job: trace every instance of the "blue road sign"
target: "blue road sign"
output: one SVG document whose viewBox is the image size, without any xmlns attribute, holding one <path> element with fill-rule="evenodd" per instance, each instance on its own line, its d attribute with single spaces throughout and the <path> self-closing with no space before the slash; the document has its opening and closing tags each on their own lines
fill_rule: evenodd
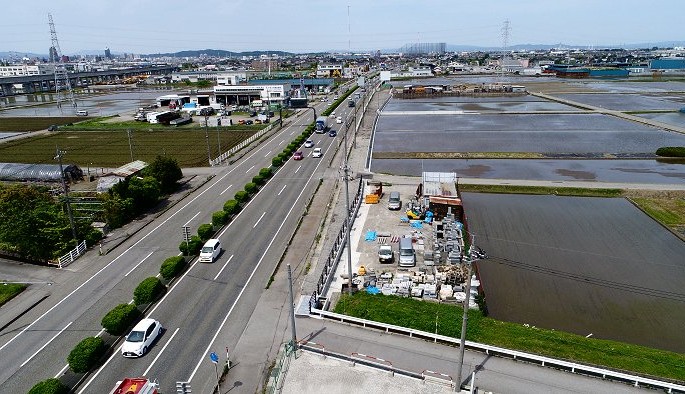
<svg viewBox="0 0 685 394">
<path fill-rule="evenodd" d="M 219 358 L 217 354 L 215 352 L 211 352 L 213 353 L 210 353 L 210 360 L 214 363 L 218 363 Z"/>
</svg>

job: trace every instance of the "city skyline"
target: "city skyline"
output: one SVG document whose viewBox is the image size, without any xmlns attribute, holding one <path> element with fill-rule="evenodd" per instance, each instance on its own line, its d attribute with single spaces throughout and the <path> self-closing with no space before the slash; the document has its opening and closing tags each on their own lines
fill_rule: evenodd
<svg viewBox="0 0 685 394">
<path fill-rule="evenodd" d="M 238 52 L 256 50 L 275 50 L 298 53 L 328 51 L 370 51 L 400 48 L 406 44 L 420 42 L 444 42 L 449 45 L 500 48 L 504 45 L 504 21 L 509 20 L 508 46 L 529 44 L 552 45 L 562 44 L 583 47 L 617 47 L 633 44 L 683 41 L 679 12 L 664 11 L 682 9 L 682 2 L 674 0 L 661 0 L 650 6 L 634 0 L 624 0 L 618 5 L 614 2 L 581 0 L 559 3 L 524 0 L 515 3 L 498 0 L 489 1 L 486 7 L 473 3 L 438 0 L 415 2 L 405 0 L 364 2 L 356 0 L 331 5 L 302 0 L 272 0 L 258 3 L 241 0 L 229 3 L 216 0 L 205 1 L 200 5 L 168 6 L 146 0 L 130 5 L 126 2 L 106 3 L 69 0 L 58 3 L 36 0 L 30 4 L 11 3 L 4 6 L 5 15 L 12 15 L 12 20 L 23 22 L 0 24 L 0 51 L 46 54 L 51 44 L 47 15 L 52 12 L 63 55 L 110 48 L 113 53 L 132 53 L 147 54 L 211 48 Z"/>
</svg>

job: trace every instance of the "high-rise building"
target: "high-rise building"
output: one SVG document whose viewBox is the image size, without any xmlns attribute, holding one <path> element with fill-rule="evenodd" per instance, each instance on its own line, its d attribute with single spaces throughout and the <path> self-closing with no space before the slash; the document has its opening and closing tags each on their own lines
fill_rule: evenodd
<svg viewBox="0 0 685 394">
<path fill-rule="evenodd" d="M 104 54 L 105 58 L 111 60 L 112 56 L 111 58 L 111 53 L 109 48 L 105 48 Z"/>
</svg>

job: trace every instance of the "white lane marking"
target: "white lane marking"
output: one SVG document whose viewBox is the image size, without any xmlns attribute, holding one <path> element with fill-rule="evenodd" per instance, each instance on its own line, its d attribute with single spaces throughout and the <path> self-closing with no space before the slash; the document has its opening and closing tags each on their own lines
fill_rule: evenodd
<svg viewBox="0 0 685 394">
<path fill-rule="evenodd" d="M 47 346 L 59 335 L 67 329 L 73 322 L 73 321 L 68 323 L 65 327 L 56 334 L 39 349 L 25 361 L 20 365 L 20 368 L 24 367 L 26 364 Z"/>
<path fill-rule="evenodd" d="M 293 135 L 295 131 L 294 129 L 290 134 L 291 135 Z"/>
<path fill-rule="evenodd" d="M 279 143 L 279 145 L 283 144 L 287 141 L 285 139 Z"/>
<path fill-rule="evenodd" d="M 299 166 L 298 167 L 295 171 L 296 174 L 301 168 L 301 165 Z"/>
<path fill-rule="evenodd" d="M 220 194 L 221 195 L 223 195 L 227 190 L 233 186 L 232 184 L 230 185 L 223 190 Z"/>
<path fill-rule="evenodd" d="M 245 172 L 246 174 L 250 172 L 255 166 L 254 164 L 253 166 L 252 166 Z"/>
<path fill-rule="evenodd" d="M 267 152 L 264 157 L 266 158 L 267 157 L 271 154 L 272 151 L 271 150 Z"/>
<path fill-rule="evenodd" d="M 142 376 L 147 376 L 150 370 L 151 369 L 162 354 L 178 332 L 180 328 L 176 328 L 176 329 L 172 335 L 167 342 L 160 351 L 158 355 L 154 358 L 152 362 L 147 369 L 143 372 Z"/>
<path fill-rule="evenodd" d="M 200 210 L 199 212 L 198 212 L 190 219 L 184 224 L 184 226 L 188 226 L 189 223 L 198 216 L 201 212 Z"/>
<path fill-rule="evenodd" d="M 235 255 L 231 255 L 227 261 L 226 262 L 221 269 L 214 278 L 215 282 L 217 279 L 226 267 L 230 261 L 231 261 L 234 256 Z"/>
<path fill-rule="evenodd" d="M 265 212 L 264 212 L 256 222 L 253 226 L 254 229 L 265 215 L 267 213 Z"/>
<path fill-rule="evenodd" d="M 283 191 L 284 191 L 287 186 L 288 185 L 284 185 L 282 189 L 279 191 L 277 195 L 280 196 Z"/>
<path fill-rule="evenodd" d="M 307 186 L 311 181 L 320 165 L 324 161 L 319 161 L 312 173 L 303 187 L 300 193 L 294 202 L 269 243 L 264 252 L 254 267 L 250 275 L 238 294 L 233 303 L 204 352 L 201 354 L 200 358 L 190 376 L 186 381 L 190 383 L 202 363 L 206 363 L 205 358 L 228 319 L 244 292 L 248 287 L 248 286 L 265 257 L 274 241 L 278 238 L 277 237 L 285 223 L 305 191 Z M 244 208 L 241 212 L 245 212 Z M 234 219 L 231 223 L 235 223 Z M 254 199 L 249 200 L 254 202 Z"/>
<path fill-rule="evenodd" d="M 66 371 L 69 367 L 69 364 L 66 365 L 60 370 L 57 375 L 54 376 L 54 378 L 58 378 L 62 376 Z"/>
<path fill-rule="evenodd" d="M 149 257 L 155 252 L 151 252 L 146 256 L 137 264 L 129 271 L 124 275 L 126 277 L 132 272 L 141 264 Z"/>
</svg>

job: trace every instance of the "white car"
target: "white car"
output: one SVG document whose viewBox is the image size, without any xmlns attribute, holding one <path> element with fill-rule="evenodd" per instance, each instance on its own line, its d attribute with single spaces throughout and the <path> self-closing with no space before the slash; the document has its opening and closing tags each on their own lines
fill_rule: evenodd
<svg viewBox="0 0 685 394">
<path fill-rule="evenodd" d="M 304 145 L 305 148 L 312 148 L 314 146 L 314 142 L 311 140 L 306 140 L 306 141 Z"/>
<path fill-rule="evenodd" d="M 336 119 L 336 123 L 338 124 L 342 124 L 343 123 L 342 121 L 342 117 L 340 116 L 339 115 Z"/>
<path fill-rule="evenodd" d="M 147 318 L 140 321 L 127 336 L 121 348 L 121 352 L 124 357 L 140 357 L 147 353 L 148 349 L 162 333 L 163 329 L 161 323 L 155 319 Z"/>
<path fill-rule="evenodd" d="M 330 117 L 333 118 L 337 117 L 336 116 L 334 111 L 330 113 Z"/>
<path fill-rule="evenodd" d="M 315 148 L 312 153 L 312 157 L 314 158 L 318 158 L 322 157 L 322 152 L 321 148 Z"/>
</svg>

